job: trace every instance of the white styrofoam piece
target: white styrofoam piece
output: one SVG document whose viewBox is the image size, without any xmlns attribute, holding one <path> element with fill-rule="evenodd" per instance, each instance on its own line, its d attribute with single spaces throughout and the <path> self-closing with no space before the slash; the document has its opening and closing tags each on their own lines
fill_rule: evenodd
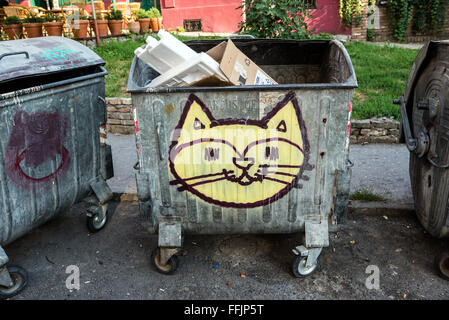
<svg viewBox="0 0 449 320">
<path fill-rule="evenodd" d="M 146 39 L 147 45 L 144 47 L 137 48 L 134 52 L 136 56 L 161 74 L 162 74 L 192 59 L 199 54 L 193 50 L 170 34 L 164 30 L 160 30 L 158 36 L 162 39 L 159 41 L 150 36 Z"/>
<path fill-rule="evenodd" d="M 193 58 L 188 60 L 174 68 L 153 79 L 150 83 L 146 83 L 145 86 L 152 87 L 182 86 L 186 86 L 209 76 L 215 75 L 224 81 L 227 81 L 227 77 L 222 73 L 219 67 L 219 63 L 205 53 L 203 52 L 198 54 Z"/>
</svg>

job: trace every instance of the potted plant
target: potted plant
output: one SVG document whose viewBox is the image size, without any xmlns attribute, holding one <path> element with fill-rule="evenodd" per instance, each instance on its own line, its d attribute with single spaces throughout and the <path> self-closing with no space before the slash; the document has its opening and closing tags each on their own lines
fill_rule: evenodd
<svg viewBox="0 0 449 320">
<path fill-rule="evenodd" d="M 12 40 L 20 38 L 22 34 L 22 22 L 20 18 L 16 16 L 9 16 L 4 20 L 3 25 L 3 29 L 6 34 L 7 34 L 9 39 Z"/>
<path fill-rule="evenodd" d="M 149 11 L 147 11 L 143 9 L 140 9 L 135 12 L 135 15 L 140 25 L 140 33 L 143 34 L 148 33 L 150 28 L 151 20 L 149 15 Z"/>
<path fill-rule="evenodd" d="M 112 35 L 116 36 L 117 35 L 121 35 L 121 31 L 123 22 L 123 18 L 122 13 L 123 12 L 113 9 L 105 15 L 108 22 L 108 25 Z"/>
<path fill-rule="evenodd" d="M 140 24 L 137 20 L 136 22 L 134 19 L 128 22 L 128 28 L 130 32 L 131 33 L 138 34 L 140 31 Z"/>
<path fill-rule="evenodd" d="M 158 18 L 162 17 L 159 11 L 156 7 L 154 7 L 149 10 L 150 11 L 151 27 L 154 33 L 158 32 L 160 28 L 159 27 Z"/>
<path fill-rule="evenodd" d="M 108 36 L 108 21 L 106 20 L 98 20 L 97 18 L 96 22 L 97 20 L 98 33 L 99 37 L 103 37 Z M 90 26 L 92 30 L 95 30 L 94 25 L 95 25 L 94 21 L 92 17 L 89 18 L 90 24 Z"/>
<path fill-rule="evenodd" d="M 28 38 L 42 37 L 43 35 L 42 27 L 44 20 L 43 18 L 38 16 L 37 14 L 30 12 L 29 12 L 25 18 L 23 20 L 23 26 L 26 32 Z"/>
<path fill-rule="evenodd" d="M 56 13 L 51 12 L 47 12 L 45 16 L 44 17 L 45 22 L 44 23 L 44 27 L 46 31 L 48 36 L 62 36 L 63 30 L 63 26 L 64 22 L 63 21 L 63 17 L 55 14 Z"/>
<path fill-rule="evenodd" d="M 87 16 L 80 15 L 79 18 L 79 19 L 73 21 L 73 25 L 72 30 L 73 33 L 75 38 L 85 38 L 87 37 L 89 21 Z"/>
</svg>

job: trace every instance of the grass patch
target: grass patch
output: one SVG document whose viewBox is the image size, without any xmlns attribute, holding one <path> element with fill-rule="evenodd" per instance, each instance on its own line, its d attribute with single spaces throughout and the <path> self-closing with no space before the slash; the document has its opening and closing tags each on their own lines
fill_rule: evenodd
<svg viewBox="0 0 449 320">
<path fill-rule="evenodd" d="M 393 117 L 399 120 L 400 114 L 399 106 L 392 104 L 393 99 L 399 98 L 403 93 L 410 69 L 419 50 L 400 48 L 386 45 L 382 46 L 369 43 L 357 42 L 347 42 L 345 46 L 351 58 L 358 81 L 359 87 L 355 91 L 354 99 L 353 118 L 358 119 L 364 119 L 374 117 Z"/>
<path fill-rule="evenodd" d="M 383 201 L 382 202 L 387 200 L 386 198 L 379 194 L 374 193 L 373 191 L 367 188 L 362 188 L 351 194 L 350 195 L 350 200 L 355 200 L 367 202 L 379 201 Z"/>
<path fill-rule="evenodd" d="M 406 49 L 388 46 L 382 46 L 360 42 L 350 42 L 344 44 L 351 57 L 359 84 L 359 88 L 355 90 L 353 114 L 353 118 L 360 119 L 375 117 L 393 117 L 399 120 L 400 112 L 398 105 L 392 105 L 392 100 L 402 95 L 411 66 L 419 50 Z M 138 36 L 133 39 L 122 41 L 112 41 L 104 42 L 102 46 L 94 49 L 106 62 L 106 68 L 109 74 L 106 78 L 106 97 L 127 97 L 131 96 L 126 92 L 128 75 L 134 54 L 134 50 L 145 43 L 146 36 Z M 220 39 L 220 37 L 193 37 L 177 36 L 180 40 L 185 41 L 197 39 Z"/>
</svg>

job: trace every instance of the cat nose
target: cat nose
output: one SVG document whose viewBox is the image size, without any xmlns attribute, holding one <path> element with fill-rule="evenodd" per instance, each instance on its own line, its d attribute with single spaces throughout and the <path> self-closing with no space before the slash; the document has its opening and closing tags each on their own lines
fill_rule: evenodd
<svg viewBox="0 0 449 320">
<path fill-rule="evenodd" d="M 233 157 L 233 161 L 234 165 L 240 169 L 248 170 L 254 163 L 254 159 L 252 158 L 239 158 Z"/>
</svg>

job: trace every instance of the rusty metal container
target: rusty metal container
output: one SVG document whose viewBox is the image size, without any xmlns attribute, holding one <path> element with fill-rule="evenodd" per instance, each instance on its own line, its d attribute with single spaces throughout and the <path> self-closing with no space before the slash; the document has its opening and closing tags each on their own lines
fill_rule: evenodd
<svg viewBox="0 0 449 320">
<path fill-rule="evenodd" d="M 135 113 L 138 162 L 136 175 L 141 219 L 149 231 L 158 233 L 158 247 L 153 253 L 152 260 L 158 271 L 168 274 L 173 273 L 178 265 L 176 253 L 182 245 L 183 234 L 301 233 L 305 235 L 302 245 L 292 249 L 298 257 L 294 259 L 293 272 L 296 276 L 306 276 L 316 270 L 321 249 L 329 244 L 328 232 L 344 219 L 347 211 L 351 171 L 348 163 L 351 108 L 353 89 L 357 87 L 356 76 L 348 53 L 340 42 L 323 40 L 305 41 L 256 39 L 252 40 L 237 39 L 233 42 L 240 50 L 280 84 L 274 85 L 210 87 L 183 87 L 149 88 L 144 85 L 159 74 L 135 57 L 129 74 L 128 89 L 132 96 Z M 203 40 L 186 42 L 196 52 L 205 52 L 222 41 Z"/>
<path fill-rule="evenodd" d="M 113 175 L 110 145 L 106 145 L 105 126 L 106 121 L 104 77 L 107 73 L 103 67 L 104 61 L 91 50 L 75 41 L 60 36 L 0 42 L 0 223 L 0 298 L 7 298 L 19 292 L 26 284 L 26 273 L 22 268 L 6 265 L 9 259 L 1 246 L 6 245 L 69 208 L 75 203 L 85 199 L 89 204 L 87 225 L 92 232 L 97 231 L 105 225 L 107 217 L 107 203 L 112 197 L 112 193 L 105 181 Z"/>
</svg>

